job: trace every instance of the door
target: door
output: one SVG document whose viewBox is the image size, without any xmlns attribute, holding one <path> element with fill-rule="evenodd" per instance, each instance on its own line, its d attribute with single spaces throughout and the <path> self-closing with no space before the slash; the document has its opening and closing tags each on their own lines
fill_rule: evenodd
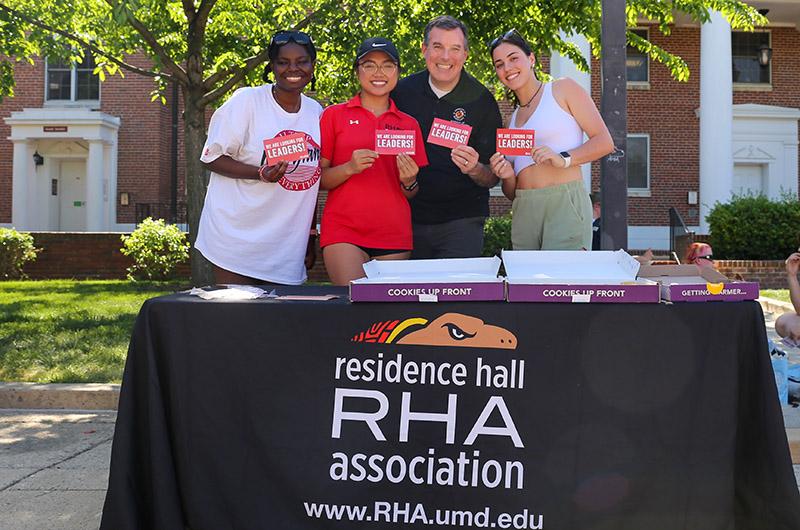
<svg viewBox="0 0 800 530">
<path fill-rule="evenodd" d="M 764 184 L 765 164 L 758 164 L 736 163 L 734 169 L 732 188 L 733 193 L 737 195 L 753 195 L 766 194 L 767 190 Z"/>
<path fill-rule="evenodd" d="M 86 198 L 86 160 L 62 160 L 60 164 L 59 174 L 60 188 L 60 201 L 59 231 L 86 231 L 86 216 L 85 212 Z"/>
</svg>

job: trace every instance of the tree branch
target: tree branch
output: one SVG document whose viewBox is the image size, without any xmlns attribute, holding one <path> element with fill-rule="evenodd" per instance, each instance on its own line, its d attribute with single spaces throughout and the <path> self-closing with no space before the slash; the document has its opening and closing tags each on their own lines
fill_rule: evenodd
<svg viewBox="0 0 800 530">
<path fill-rule="evenodd" d="M 128 9 L 128 22 L 140 35 L 151 48 L 154 53 L 162 62 L 165 67 L 171 72 L 175 79 L 188 86 L 189 80 L 186 71 L 173 60 L 167 52 L 158 42 L 154 36 L 144 24 L 140 21 Z M 107 4 L 113 8 L 116 7 L 116 0 L 105 0 Z"/>
<path fill-rule="evenodd" d="M 172 80 L 172 76 L 168 74 L 162 74 L 140 68 L 125 62 L 117 58 L 90 42 L 68 32 L 51 26 L 38 20 L 31 18 L 12 8 L 4 4 L 0 3 L 0 11 L 4 11 L 17 18 L 27 23 L 39 28 L 62 36 L 95 53 L 95 55 L 102 56 L 125 70 L 141 75 L 154 78 L 160 76 L 168 80 Z"/>
<path fill-rule="evenodd" d="M 205 34 L 210 12 L 218 0 L 202 0 L 193 20 L 190 20 L 189 26 L 192 37 L 190 44 L 190 54 L 196 52 L 198 56 L 201 55 L 202 47 L 205 41 Z M 196 43 L 196 49 L 192 50 L 192 42 Z"/>
<path fill-rule="evenodd" d="M 204 82 L 204 85 L 211 90 L 204 95 L 203 101 L 207 103 L 222 95 L 244 78 L 248 71 L 254 68 L 263 62 L 268 58 L 268 50 L 264 49 L 259 53 L 244 60 L 242 65 L 222 70 L 215 73 L 208 77 Z M 323 12 L 327 6 L 323 5 L 322 7 L 310 13 L 300 21 L 292 27 L 292 30 L 299 31 L 308 26 L 314 19 L 317 16 Z M 233 76 L 221 86 L 216 89 L 210 89 L 227 76 Z M 208 0 L 211 4 L 217 0 Z M 339 19 L 344 18 L 341 15 Z"/>
<path fill-rule="evenodd" d="M 248 71 L 250 71 L 268 58 L 268 49 L 263 49 L 261 52 L 244 60 L 242 65 L 237 66 L 219 71 L 211 75 L 204 81 L 204 85 L 209 89 L 210 89 L 223 79 L 229 76 L 237 76 L 240 72 L 246 75 Z"/>
<path fill-rule="evenodd" d="M 182 0 L 183 9 L 188 21 L 190 20 L 196 15 L 196 10 L 194 5 L 193 0 Z"/>
<path fill-rule="evenodd" d="M 220 97 L 245 78 L 248 72 L 265 61 L 268 57 L 268 50 L 264 49 L 258 54 L 245 60 L 244 65 L 236 68 L 227 70 L 223 72 L 218 72 L 208 78 L 204 84 L 208 87 L 212 86 L 226 75 L 232 76 L 220 86 L 206 93 L 201 100 L 202 105 L 206 105 Z M 209 82 L 214 78 L 214 82 Z"/>
<path fill-rule="evenodd" d="M 218 0 L 202 0 L 199 7 L 197 11 L 197 16 L 204 21 L 207 21 L 210 12 Z"/>
</svg>

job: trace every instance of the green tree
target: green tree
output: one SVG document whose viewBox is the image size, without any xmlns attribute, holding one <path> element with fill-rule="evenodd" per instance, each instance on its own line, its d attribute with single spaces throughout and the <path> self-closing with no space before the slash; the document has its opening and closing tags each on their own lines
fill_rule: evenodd
<svg viewBox="0 0 800 530">
<path fill-rule="evenodd" d="M 318 93 L 321 98 L 340 100 L 353 92 L 352 57 L 357 44 L 367 35 L 385 35 L 394 39 L 402 51 L 405 71 L 421 68 L 420 48 L 422 27 L 433 17 L 446 12 L 464 20 L 471 29 L 472 52 L 468 69 L 486 83 L 494 83 L 491 65 L 483 45 L 493 37 L 514 26 L 534 42 L 538 54 L 556 50 L 587 68 L 576 47 L 560 39 L 559 32 L 584 34 L 599 54 L 600 47 L 601 0 L 394 0 L 388 1 L 340 0 L 0 0 L 0 96 L 14 95 L 14 61 L 33 61 L 35 57 L 50 57 L 79 62 L 85 53 L 93 53 L 101 80 L 107 75 L 132 73 L 151 77 L 154 82 L 153 100 L 165 101 L 166 86 L 176 82 L 182 92 L 190 239 L 194 242 L 207 182 L 207 172 L 198 160 L 205 140 L 205 110 L 217 105 L 239 86 L 258 83 L 271 33 L 282 28 L 306 29 L 319 45 Z M 735 0 L 627 0 L 628 25 L 635 26 L 639 17 L 657 21 L 662 32 L 668 33 L 677 11 L 701 22 L 708 20 L 709 8 L 721 11 L 736 29 L 750 29 L 767 21 L 751 7 Z M 677 80 L 686 80 L 689 74 L 684 60 L 630 33 L 631 44 L 667 66 Z M 197 283 L 209 282 L 208 269 L 193 259 L 193 280 Z M 131 54 L 141 50 L 153 63 L 148 69 L 128 63 Z"/>
</svg>

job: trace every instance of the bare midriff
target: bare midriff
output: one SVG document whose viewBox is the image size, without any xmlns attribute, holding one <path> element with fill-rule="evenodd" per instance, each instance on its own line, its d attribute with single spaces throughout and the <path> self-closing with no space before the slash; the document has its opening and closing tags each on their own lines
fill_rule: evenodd
<svg viewBox="0 0 800 530">
<path fill-rule="evenodd" d="M 523 169 L 517 177 L 516 189 L 537 189 L 555 186 L 582 179 L 582 173 L 579 166 L 573 166 L 566 168 L 556 168 L 549 164 L 538 165 L 534 164 Z"/>
</svg>

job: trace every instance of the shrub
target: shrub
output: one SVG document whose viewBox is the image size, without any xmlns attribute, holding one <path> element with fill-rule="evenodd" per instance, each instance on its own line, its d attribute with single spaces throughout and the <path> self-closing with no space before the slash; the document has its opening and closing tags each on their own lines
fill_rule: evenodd
<svg viewBox="0 0 800 530">
<path fill-rule="evenodd" d="M 502 250 L 505 249 L 511 250 L 511 227 L 512 215 L 509 213 L 499 217 L 489 217 L 486 221 L 484 229 L 484 239 L 483 256 L 500 256 Z"/>
<path fill-rule="evenodd" d="M 12 279 L 25 277 L 22 268 L 27 262 L 35 260 L 40 249 L 34 248 L 34 239 L 32 235 L 27 233 L 20 233 L 14 229 L 6 228 L 0 228 L 0 279 Z"/>
<path fill-rule="evenodd" d="M 169 278 L 175 267 L 180 263 L 188 259 L 190 246 L 186 239 L 186 235 L 175 225 L 167 225 L 163 219 L 155 220 L 147 217 L 130 236 L 123 235 L 121 238 L 123 243 L 122 254 L 132 257 L 134 262 L 132 266 L 127 269 L 129 279 L 133 280 L 137 279 L 160 280 Z"/>
<path fill-rule="evenodd" d="M 800 242 L 800 204 L 796 197 L 785 195 L 779 200 L 771 200 L 761 194 L 757 196 L 734 196 L 729 203 L 717 203 L 707 217 L 710 228 L 710 241 L 715 256 L 724 259 L 784 259 L 791 253 L 796 251 Z"/>
</svg>

